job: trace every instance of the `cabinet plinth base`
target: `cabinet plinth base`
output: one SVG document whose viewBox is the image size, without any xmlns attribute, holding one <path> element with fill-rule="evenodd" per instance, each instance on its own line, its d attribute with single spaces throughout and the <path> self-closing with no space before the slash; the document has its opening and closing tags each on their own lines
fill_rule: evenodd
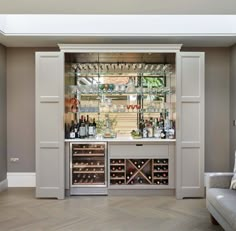
<svg viewBox="0 0 236 231">
<path fill-rule="evenodd" d="M 175 196 L 175 189 L 163 189 L 159 190 L 151 189 L 108 189 L 108 195 L 110 196 L 114 195 L 115 196 L 140 196 L 151 195 L 168 196 Z"/>
<path fill-rule="evenodd" d="M 107 195 L 108 193 L 107 187 L 87 188 L 81 188 L 77 187 L 75 188 L 71 188 L 70 191 L 70 195 Z"/>
</svg>

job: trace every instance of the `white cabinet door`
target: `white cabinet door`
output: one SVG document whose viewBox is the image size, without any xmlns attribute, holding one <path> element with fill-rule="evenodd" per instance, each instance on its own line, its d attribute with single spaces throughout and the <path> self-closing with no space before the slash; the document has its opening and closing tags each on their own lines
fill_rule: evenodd
<svg viewBox="0 0 236 231">
<path fill-rule="evenodd" d="M 35 84 L 36 92 L 36 197 L 41 198 L 48 198 L 52 197 L 60 199 L 64 198 L 65 185 L 64 180 L 65 171 L 64 156 L 64 124 L 63 120 L 64 100 L 64 54 L 60 52 L 36 52 L 36 86 Z"/>
<path fill-rule="evenodd" d="M 185 197 L 204 197 L 204 89 L 205 91 L 204 84 L 205 79 L 204 76 L 204 53 L 200 52 L 179 52 L 177 55 L 176 69 L 177 67 L 177 106 L 176 110 L 177 114 L 177 123 L 176 138 L 177 142 L 176 167 L 176 196 L 179 200 Z"/>
</svg>

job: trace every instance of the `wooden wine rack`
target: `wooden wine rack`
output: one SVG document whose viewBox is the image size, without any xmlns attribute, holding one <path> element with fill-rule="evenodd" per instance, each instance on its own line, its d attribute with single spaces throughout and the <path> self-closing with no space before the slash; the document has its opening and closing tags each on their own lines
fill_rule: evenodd
<svg viewBox="0 0 236 231">
<path fill-rule="evenodd" d="M 110 159 L 110 185 L 165 185 L 169 186 L 169 161 L 167 158 L 149 159 L 118 159 L 112 158 L 114 159 Z"/>
</svg>

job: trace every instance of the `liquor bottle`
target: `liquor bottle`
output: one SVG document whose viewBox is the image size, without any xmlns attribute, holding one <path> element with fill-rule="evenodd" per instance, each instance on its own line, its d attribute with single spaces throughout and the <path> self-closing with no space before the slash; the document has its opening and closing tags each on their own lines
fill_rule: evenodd
<svg viewBox="0 0 236 231">
<path fill-rule="evenodd" d="M 159 127 L 164 128 L 164 122 L 165 124 L 164 119 L 162 111 L 160 114 L 159 121 Z"/>
<path fill-rule="evenodd" d="M 144 138 L 148 138 L 148 131 L 146 126 L 146 122 L 145 124 L 142 131 L 142 137 Z"/>
<path fill-rule="evenodd" d="M 166 139 L 166 132 L 164 128 L 164 126 L 161 132 L 161 136 L 160 134 L 161 138 L 162 139 Z"/>
</svg>

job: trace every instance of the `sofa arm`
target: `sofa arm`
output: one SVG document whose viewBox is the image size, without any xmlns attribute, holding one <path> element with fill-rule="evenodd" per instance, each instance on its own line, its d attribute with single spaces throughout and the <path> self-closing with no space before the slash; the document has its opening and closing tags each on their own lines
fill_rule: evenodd
<svg viewBox="0 0 236 231">
<path fill-rule="evenodd" d="M 210 173 L 207 179 L 206 184 L 206 188 L 229 188 L 230 186 L 231 180 L 234 173 Z"/>
</svg>

